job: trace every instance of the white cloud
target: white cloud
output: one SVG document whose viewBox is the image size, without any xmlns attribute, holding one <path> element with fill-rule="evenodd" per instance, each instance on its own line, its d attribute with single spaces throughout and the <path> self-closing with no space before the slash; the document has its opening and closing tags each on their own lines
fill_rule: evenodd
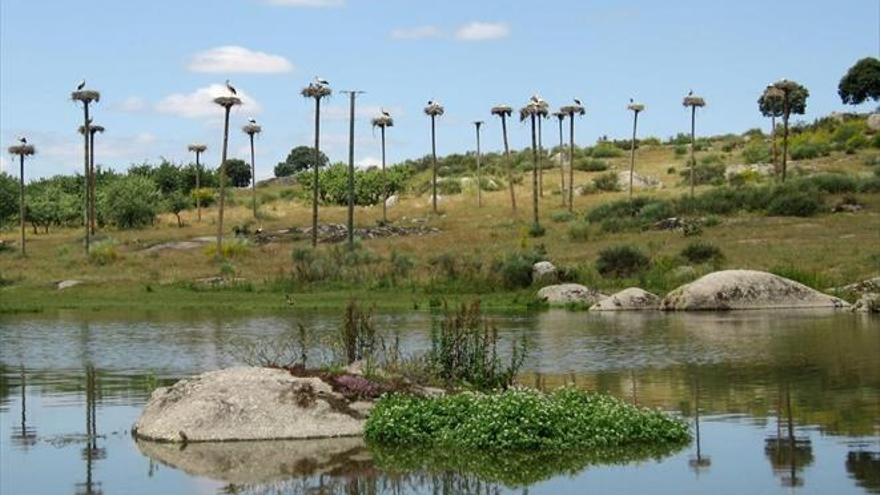
<svg viewBox="0 0 880 495">
<path fill-rule="evenodd" d="M 341 7 L 345 5 L 345 0 L 267 0 L 268 4 L 281 6 L 302 7 L 316 8 L 335 7 Z"/>
<path fill-rule="evenodd" d="M 224 84 L 213 84 L 206 87 L 200 88 L 189 94 L 178 93 L 169 95 L 157 103 L 155 109 L 159 112 L 188 118 L 223 117 L 223 108 L 213 103 L 213 99 L 219 96 L 228 96 L 229 94 Z M 239 88 L 237 96 L 242 100 L 242 104 L 239 108 L 250 115 L 255 115 L 261 111 L 260 105 L 251 97 Z"/>
<path fill-rule="evenodd" d="M 363 169 L 371 167 L 381 167 L 381 158 L 374 157 L 372 156 L 368 156 L 356 161 L 355 166 Z"/>
<path fill-rule="evenodd" d="M 147 103 L 142 97 L 130 96 L 119 102 L 112 105 L 112 109 L 123 112 L 137 112 L 145 110 L 147 107 Z"/>
<path fill-rule="evenodd" d="M 239 46 L 222 46 L 195 54 L 188 65 L 188 69 L 193 72 L 222 73 L 228 74 L 235 73 L 280 73 L 291 72 L 294 68 L 292 63 L 282 56 L 252 50 Z"/>
<path fill-rule="evenodd" d="M 479 22 L 472 22 L 457 28 L 455 35 L 456 39 L 464 41 L 480 41 L 500 39 L 509 36 L 510 32 L 509 26 L 505 23 Z"/>
<path fill-rule="evenodd" d="M 421 26 L 409 28 L 398 28 L 391 31 L 391 38 L 401 40 L 414 40 L 432 38 L 437 38 L 442 36 L 442 31 L 436 26 L 427 25 L 425 26 Z"/>
</svg>

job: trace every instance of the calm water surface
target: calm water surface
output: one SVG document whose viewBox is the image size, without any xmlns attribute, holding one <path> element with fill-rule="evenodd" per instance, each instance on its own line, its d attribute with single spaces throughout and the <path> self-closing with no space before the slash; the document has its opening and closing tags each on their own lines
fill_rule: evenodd
<svg viewBox="0 0 880 495">
<path fill-rule="evenodd" d="M 135 442 L 128 431 L 153 388 L 204 371 L 236 363 L 233 341 L 277 336 L 295 331 L 299 322 L 323 335 L 338 326 L 337 314 L 303 313 L 263 316 L 85 312 L 0 316 L 0 494 L 15 494 L 340 493 L 565 493 L 750 493 L 845 494 L 880 493 L 880 318 L 831 312 L 737 312 L 714 314 L 596 314 L 550 311 L 526 315 L 492 315 L 502 334 L 527 336 L 532 352 L 521 381 L 547 389 L 569 383 L 684 416 L 700 434 L 690 445 L 674 451 L 626 451 L 577 456 L 505 456 L 502 460 L 480 452 L 468 457 L 441 452 L 385 452 L 369 448 L 356 439 L 315 442 L 246 443 L 179 446 Z M 405 351 L 424 350 L 433 315 L 423 312 L 376 315 L 377 327 L 399 334 Z"/>
</svg>

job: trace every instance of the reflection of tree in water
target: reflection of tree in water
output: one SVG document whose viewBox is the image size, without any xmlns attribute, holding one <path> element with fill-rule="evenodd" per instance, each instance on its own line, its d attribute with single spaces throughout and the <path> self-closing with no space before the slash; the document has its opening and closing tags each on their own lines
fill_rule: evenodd
<svg viewBox="0 0 880 495">
<path fill-rule="evenodd" d="M 26 375 L 23 366 L 20 371 L 20 406 L 21 408 L 20 423 L 12 428 L 11 439 L 14 444 L 25 449 L 35 444 L 37 440 L 37 433 L 35 427 L 27 425 L 26 388 Z"/>
<path fill-rule="evenodd" d="M 96 409 L 98 394 L 96 371 L 92 365 L 88 365 L 86 369 L 86 445 L 82 450 L 82 458 L 85 462 L 86 472 L 86 481 L 76 484 L 76 494 L 81 495 L 97 495 L 102 494 L 101 483 L 93 480 L 94 463 L 106 458 L 106 449 L 97 446 L 98 436 L 96 422 Z"/>
<path fill-rule="evenodd" d="M 799 437 L 795 435 L 791 402 L 790 389 L 785 385 L 785 392 L 781 393 L 777 405 L 777 435 L 765 438 L 765 453 L 772 466 L 774 473 L 778 475 L 783 486 L 792 487 L 804 486 L 804 479 L 799 477 L 799 473 L 814 460 L 812 450 L 811 440 L 805 436 Z M 782 403 L 784 399 L 786 408 L 785 430 L 783 433 Z"/>
<path fill-rule="evenodd" d="M 694 397 L 695 401 L 694 410 L 694 423 L 696 451 L 695 457 L 691 457 L 688 462 L 690 467 L 698 476 L 703 470 L 707 470 L 711 464 L 711 458 L 702 453 L 701 444 L 700 415 L 700 387 L 699 374 L 696 374 L 694 382 Z"/>
<path fill-rule="evenodd" d="M 846 469 L 850 476 L 855 479 L 856 485 L 872 493 L 880 493 L 880 451 L 852 451 L 847 453 L 847 458 L 845 463 Z"/>
</svg>

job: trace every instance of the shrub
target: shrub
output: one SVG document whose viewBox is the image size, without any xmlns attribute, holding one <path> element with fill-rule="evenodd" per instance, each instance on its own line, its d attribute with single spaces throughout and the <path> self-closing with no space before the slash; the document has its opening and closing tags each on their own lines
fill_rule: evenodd
<svg viewBox="0 0 880 495">
<path fill-rule="evenodd" d="M 97 265 L 107 265 L 112 263 L 119 259 L 120 256 L 115 241 L 108 239 L 93 244 L 90 249 L 88 255 L 90 262 Z"/>
<path fill-rule="evenodd" d="M 564 223 L 572 221 L 575 217 L 573 213 L 566 211 L 556 211 L 551 214 L 551 221 L 558 223 Z"/>
<path fill-rule="evenodd" d="M 852 176 L 841 174 L 825 173 L 811 176 L 804 181 L 822 191 L 833 194 L 846 193 L 852 193 L 858 191 L 859 187 L 859 183 L 858 179 Z"/>
<path fill-rule="evenodd" d="M 603 174 L 593 179 L 593 183 L 598 190 L 605 191 L 619 191 L 620 187 L 617 174 L 613 172 L 608 172 L 610 173 Z"/>
<path fill-rule="evenodd" d="M 715 245 L 708 243 L 698 241 L 691 243 L 682 250 L 680 254 L 682 258 L 693 264 L 711 263 L 715 264 L 719 264 L 724 258 L 722 251 Z"/>
<path fill-rule="evenodd" d="M 99 199 L 101 216 L 122 229 L 137 228 L 153 223 L 156 214 L 159 210 L 161 202 L 161 195 L 152 179 L 136 175 L 130 175 L 114 181 L 108 185 L 105 192 Z"/>
<path fill-rule="evenodd" d="M 725 172 L 726 168 L 724 164 L 717 162 L 715 158 L 710 158 L 718 155 L 709 155 L 702 160 L 694 169 L 694 181 L 695 185 L 713 184 L 716 185 L 723 183 L 725 176 Z M 683 182 L 689 184 L 690 178 L 690 164 L 679 173 L 684 178 Z"/>
<path fill-rule="evenodd" d="M 674 153 L 675 156 L 679 157 L 684 156 L 687 152 L 687 146 L 679 144 L 680 145 L 675 145 L 673 149 Z"/>
<path fill-rule="evenodd" d="M 587 241 L 589 238 L 589 224 L 586 222 L 579 221 L 581 222 L 576 222 L 570 225 L 568 232 L 569 239 L 573 241 Z"/>
<path fill-rule="evenodd" d="M 586 392 L 569 387 L 547 394 L 525 389 L 515 389 L 496 394 L 464 394 L 427 398 L 405 395 L 393 395 L 381 399 L 373 410 L 365 426 L 365 436 L 368 441 L 382 444 L 436 447 L 446 450 L 451 449 L 502 451 L 553 451 L 564 452 L 579 449 L 587 450 L 638 445 L 679 444 L 691 439 L 687 423 L 656 410 L 639 408 L 607 395 Z"/>
<path fill-rule="evenodd" d="M 771 159 L 771 151 L 769 146 L 768 146 L 762 141 L 755 140 L 755 141 L 749 143 L 742 151 L 742 158 L 746 164 L 766 163 Z"/>
<path fill-rule="evenodd" d="M 634 276 L 644 271 L 650 266 L 650 259 L 638 249 L 632 246 L 626 245 L 611 247 L 600 251 L 599 256 L 596 262 L 596 269 L 602 276 L 622 278 Z"/>
<path fill-rule="evenodd" d="M 438 194 L 446 195 L 459 194 L 462 192 L 462 188 L 460 180 L 453 178 L 446 179 L 442 179 L 438 180 L 437 184 L 437 188 Z"/>
<path fill-rule="evenodd" d="M 497 259 L 493 262 L 492 271 L 500 276 L 504 286 L 508 288 L 525 288 L 530 286 L 532 282 L 532 266 L 543 258 L 538 253 L 533 251 L 519 251 L 517 252 L 507 253 L 503 258 Z"/>
<path fill-rule="evenodd" d="M 800 283 L 817 290 L 822 291 L 836 284 L 830 280 L 819 272 L 814 270 L 811 271 L 798 268 L 792 265 L 772 267 L 769 272 L 774 274 Z"/>
<path fill-rule="evenodd" d="M 614 158 L 619 157 L 623 155 L 623 151 L 611 144 L 601 143 L 592 148 L 590 155 L 594 158 Z"/>
<path fill-rule="evenodd" d="M 447 312 L 443 320 L 434 324 L 431 331 L 431 349 L 428 354 L 427 359 L 439 379 L 448 385 L 463 385 L 480 390 L 505 389 L 512 385 L 518 371 L 522 365 L 526 356 L 526 345 L 524 339 L 512 341 L 510 360 L 508 364 L 503 364 L 498 349 L 500 339 L 497 329 L 482 315 L 479 300 L 467 305 L 463 305 L 455 312 Z"/>
<path fill-rule="evenodd" d="M 538 223 L 533 223 L 529 228 L 528 233 L 530 237 L 542 237 L 546 233 L 546 229 Z"/>
<path fill-rule="evenodd" d="M 599 159 L 592 158 L 588 159 L 575 159 L 574 166 L 575 170 L 583 171 L 588 172 L 595 172 L 608 170 L 609 166 L 608 163 Z"/>
<path fill-rule="evenodd" d="M 220 257 L 225 258 L 238 258 L 246 255 L 249 251 L 250 244 L 245 238 L 236 238 L 234 239 L 227 239 L 222 242 Z M 204 252 L 207 257 L 214 258 L 218 256 L 216 243 L 211 243 L 205 247 Z"/>
<path fill-rule="evenodd" d="M 824 204 L 815 192 L 809 191 L 784 190 L 778 195 L 772 198 L 767 207 L 767 213 L 772 216 L 791 216 L 806 217 L 815 215 L 823 209 Z"/>
</svg>

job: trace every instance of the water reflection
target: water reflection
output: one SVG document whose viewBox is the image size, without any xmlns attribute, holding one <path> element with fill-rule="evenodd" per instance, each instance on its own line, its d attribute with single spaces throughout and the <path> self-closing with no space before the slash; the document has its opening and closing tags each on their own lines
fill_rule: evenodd
<svg viewBox="0 0 880 495">
<path fill-rule="evenodd" d="M 26 376 L 23 366 L 20 371 L 20 389 L 21 393 L 20 398 L 20 423 L 13 427 L 11 437 L 13 444 L 25 450 L 36 443 L 37 439 L 37 432 L 36 428 L 27 424 L 27 392 Z"/>
<path fill-rule="evenodd" d="M 872 493 L 880 493 L 880 451 L 866 451 L 860 450 L 848 452 L 845 464 L 847 472 L 855 479 L 856 485 Z"/>
<path fill-rule="evenodd" d="M 708 469 L 711 464 L 711 458 L 702 453 L 702 442 L 700 424 L 700 390 L 699 375 L 695 376 L 694 393 L 694 441 L 696 448 L 696 456 L 689 459 L 688 463 L 690 467 L 698 476 L 703 471 Z"/>
<path fill-rule="evenodd" d="M 785 385 L 784 393 L 778 402 L 777 416 L 776 420 L 777 426 L 777 435 L 766 437 L 765 442 L 765 453 L 775 474 L 779 477 L 783 487 L 799 487 L 804 485 L 804 479 L 800 475 L 802 470 L 813 463 L 812 441 L 807 436 L 795 436 L 790 389 Z M 785 403 L 785 431 L 783 431 L 781 410 L 783 399 Z"/>
<path fill-rule="evenodd" d="M 79 495 L 102 495 L 101 483 L 93 479 L 94 466 L 97 461 L 105 459 L 107 455 L 106 449 L 98 446 L 97 415 L 98 388 L 97 383 L 97 374 L 95 368 L 91 365 L 87 365 L 85 372 L 85 390 L 86 394 L 85 411 L 86 424 L 85 445 L 81 451 L 81 457 L 85 462 L 85 481 L 77 483 L 75 492 Z"/>
</svg>

